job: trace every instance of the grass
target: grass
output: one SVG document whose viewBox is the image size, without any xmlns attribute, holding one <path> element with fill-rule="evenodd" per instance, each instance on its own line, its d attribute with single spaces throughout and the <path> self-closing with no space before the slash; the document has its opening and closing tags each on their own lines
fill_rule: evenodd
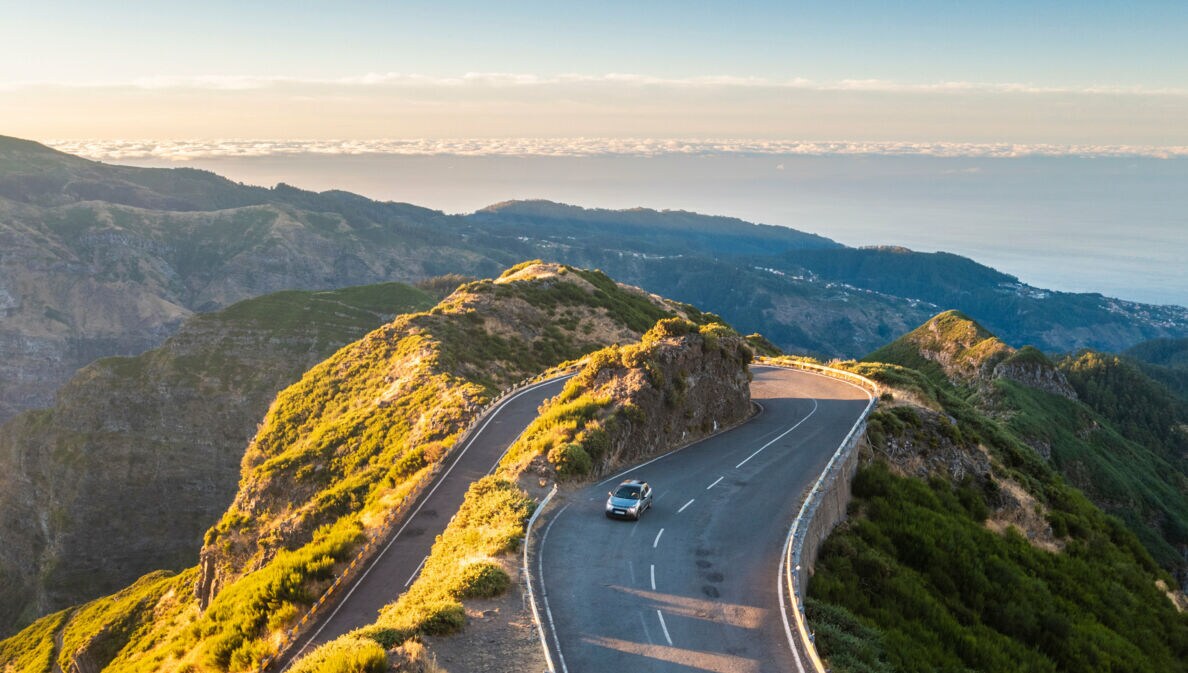
<svg viewBox="0 0 1188 673">
<path fill-rule="evenodd" d="M 926 480 L 896 475 L 881 458 L 861 468 L 854 482 L 850 517 L 824 542 L 810 586 L 810 621 L 818 630 L 820 648 L 836 671 L 919 671 L 952 670 L 1007 671 L 1188 671 L 1188 621 L 1157 588 L 1157 582 L 1174 583 L 1157 561 L 1167 564 L 1169 550 L 1148 521 L 1178 522 L 1183 495 L 1166 481 L 1170 468 L 1158 452 L 1126 440 L 1100 415 L 1083 403 L 1000 379 L 976 387 L 950 376 L 929 359 L 921 372 L 903 365 L 925 361 L 907 338 L 875 353 L 901 360 L 897 365 L 870 361 L 835 365 L 877 380 L 899 404 L 881 407 L 869 420 L 867 437 L 876 449 L 894 438 L 919 437 L 919 414 L 904 403 L 925 405 L 953 421 L 939 426 L 957 446 L 986 448 L 992 459 L 992 480 L 956 483 L 938 476 Z M 1020 484 L 1035 498 L 1062 550 L 1054 553 L 1032 544 L 1013 528 L 1000 535 L 983 523 L 996 508 L 1018 506 L 1004 501 L 997 485 L 1004 478 Z M 998 358 L 999 348 L 979 346 L 992 339 L 968 325 L 937 331 L 972 347 L 935 342 L 924 345 L 931 351 L 970 356 L 967 366 Z M 1038 350 L 1023 348 L 997 361 L 1049 369 L 1053 364 Z M 1106 515 L 1085 494 L 1119 513 L 1125 521 Z M 1051 447 L 1051 465 L 1031 447 L 1041 444 Z M 1100 372 L 1086 378 L 1104 385 Z"/>
<path fill-rule="evenodd" d="M 51 673 L 54 662 L 55 646 L 54 637 L 70 617 L 71 610 L 65 610 L 40 618 L 18 634 L 0 642 L 0 670 L 24 673 Z"/>
<path fill-rule="evenodd" d="M 161 598 L 168 592 L 187 592 L 196 576 L 192 570 L 178 574 L 157 571 L 144 576 L 127 588 L 115 594 L 90 602 L 74 611 L 63 630 L 61 651 L 58 656 L 58 665 L 67 671 L 76 653 L 86 648 L 89 660 L 101 669 L 109 664 L 132 636 L 153 618 L 153 612 Z"/>
</svg>

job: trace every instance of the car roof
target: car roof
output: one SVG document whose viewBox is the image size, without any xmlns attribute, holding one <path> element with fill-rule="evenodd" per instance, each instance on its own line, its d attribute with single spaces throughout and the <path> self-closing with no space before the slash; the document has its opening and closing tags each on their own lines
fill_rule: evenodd
<svg viewBox="0 0 1188 673">
<path fill-rule="evenodd" d="M 620 486 L 621 485 L 647 485 L 647 482 L 642 480 L 636 479 L 626 479 L 621 482 Z"/>
</svg>

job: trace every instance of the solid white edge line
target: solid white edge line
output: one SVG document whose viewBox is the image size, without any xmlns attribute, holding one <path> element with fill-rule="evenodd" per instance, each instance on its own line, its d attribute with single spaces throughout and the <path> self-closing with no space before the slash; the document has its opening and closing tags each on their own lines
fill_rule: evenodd
<svg viewBox="0 0 1188 673">
<path fill-rule="evenodd" d="M 548 645 L 547 638 L 541 618 L 534 592 L 531 575 L 529 568 L 529 551 L 531 543 L 531 532 L 535 523 L 545 508 L 558 491 L 557 483 L 554 483 L 553 487 L 544 498 L 532 514 L 525 528 L 525 535 L 522 553 L 522 572 L 526 582 L 529 602 L 534 622 L 536 624 L 541 646 L 544 652 L 548 673 L 554 673 L 555 667 Z"/>
<path fill-rule="evenodd" d="M 794 637 L 787 613 L 787 600 L 785 596 L 785 584 L 783 575 L 787 567 L 787 556 L 791 554 L 792 536 L 793 528 L 790 528 L 784 545 L 785 550 L 781 557 L 776 579 L 780 606 L 780 612 L 789 646 L 792 652 L 798 673 L 806 673 L 795 643 Z M 790 573 L 787 577 L 787 585 L 791 586 Z"/>
<path fill-rule="evenodd" d="M 695 499 L 691 499 L 686 503 L 682 506 L 682 507 L 678 509 L 677 513 L 681 513 L 693 503 Z"/>
<path fill-rule="evenodd" d="M 658 532 L 654 540 L 653 545 L 653 549 L 657 548 L 660 539 L 665 529 L 661 528 Z"/>
<path fill-rule="evenodd" d="M 650 576 L 651 590 L 654 591 L 656 590 L 655 569 L 655 565 L 651 563 L 650 568 Z"/>
<path fill-rule="evenodd" d="M 724 479 L 724 476 L 720 476 L 720 477 L 708 486 L 707 486 L 706 490 L 710 490 Z"/>
<path fill-rule="evenodd" d="M 549 603 L 543 575 L 543 551 L 547 536 L 554 524 L 569 506 L 567 502 L 550 521 L 542 535 L 538 557 L 538 577 L 541 587 L 541 598 L 544 605 L 549 628 L 552 633 L 555 647 L 561 667 L 563 673 L 568 673 L 564 657 L 560 645 L 559 638 Z"/>
<path fill-rule="evenodd" d="M 309 647 L 345 604 L 383 556 L 391 547 L 428 501 L 476 440 L 500 412 L 510 403 L 522 395 L 565 378 L 557 377 L 539 383 L 520 391 L 503 402 L 491 412 L 476 432 L 472 435 L 447 469 L 440 475 L 430 491 L 422 499 L 416 508 L 408 515 L 403 524 L 392 536 L 384 547 L 374 556 L 361 574 L 355 579 L 347 593 L 335 603 L 335 607 L 321 622 L 317 630 L 307 637 L 304 644 L 289 658 L 289 662 L 282 671 L 288 671 L 291 666 Z"/>
<path fill-rule="evenodd" d="M 666 640 L 669 646 L 673 646 L 673 642 L 671 638 L 664 619 L 662 612 L 658 609 L 656 611 L 658 616 L 661 627 Z"/>
<path fill-rule="evenodd" d="M 508 445 L 488 471 L 487 475 L 493 474 L 505 456 L 509 453 L 511 448 L 517 443 L 527 430 L 527 425 Z M 521 392 L 528 392 L 546 384 L 567 380 L 571 377 L 576 376 L 576 372 L 561 375 L 538 384 Z M 519 394 L 508 399 L 508 403 L 520 395 Z M 528 423 L 531 425 L 532 421 Z"/>
<path fill-rule="evenodd" d="M 735 466 L 735 469 L 740 468 L 749 461 L 774 443 L 793 431 L 815 414 L 819 406 L 817 401 L 814 397 L 813 402 L 813 409 L 802 419 L 790 428 L 765 444 L 741 462 Z"/>
<path fill-rule="evenodd" d="M 427 554 L 421 561 L 410 576 L 408 580 L 402 585 L 406 588 L 412 583 L 419 573 L 424 566 L 429 557 Z"/>
<path fill-rule="evenodd" d="M 813 491 L 811 489 L 809 494 L 789 529 L 785 544 L 785 550 L 780 559 L 777 569 L 777 588 L 779 596 L 782 619 L 788 642 L 798 669 L 798 673 L 805 673 L 800 654 L 795 644 L 795 640 L 787 614 L 787 603 L 794 599 L 790 561 L 794 535 L 801 517 Z M 779 367 L 771 365 L 760 365 L 772 368 L 794 370 L 846 383 L 864 392 L 868 398 L 868 404 L 855 422 L 814 484 L 814 490 L 819 483 L 824 473 L 842 448 L 850 439 L 858 427 L 869 414 L 875 403 L 874 394 L 862 386 L 847 380 L 827 376 L 813 371 L 791 367 Z M 797 613 L 797 628 L 803 632 L 808 631 Z M 785 583 L 789 595 L 785 598 Z"/>
</svg>

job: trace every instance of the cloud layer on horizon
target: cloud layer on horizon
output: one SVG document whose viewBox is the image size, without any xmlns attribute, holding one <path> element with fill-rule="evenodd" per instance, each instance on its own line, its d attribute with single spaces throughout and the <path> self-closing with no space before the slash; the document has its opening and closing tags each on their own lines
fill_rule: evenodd
<svg viewBox="0 0 1188 673">
<path fill-rule="evenodd" d="M 184 140 L 49 140 L 45 144 L 62 151 L 101 161 L 164 160 L 181 162 L 199 159 L 249 158 L 310 155 L 361 156 L 564 157 L 701 155 L 878 156 L 957 158 L 1001 158 L 1056 157 L 1103 158 L 1116 157 L 1168 159 L 1188 157 L 1188 146 L 1037 144 L 1008 143 L 807 141 L 744 139 L 628 139 L 606 138 L 511 138 L 489 139 L 462 139 L 291 140 L 255 139 Z"/>
</svg>

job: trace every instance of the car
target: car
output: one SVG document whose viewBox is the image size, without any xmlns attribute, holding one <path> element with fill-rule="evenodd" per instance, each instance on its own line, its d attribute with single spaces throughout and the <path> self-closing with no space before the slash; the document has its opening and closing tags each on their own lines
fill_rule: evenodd
<svg viewBox="0 0 1188 673">
<path fill-rule="evenodd" d="M 653 490 L 647 482 L 635 478 L 622 481 L 615 490 L 608 493 L 608 499 L 605 506 L 605 513 L 608 518 L 627 518 L 639 520 L 644 511 L 650 508 L 653 500 Z"/>
</svg>

